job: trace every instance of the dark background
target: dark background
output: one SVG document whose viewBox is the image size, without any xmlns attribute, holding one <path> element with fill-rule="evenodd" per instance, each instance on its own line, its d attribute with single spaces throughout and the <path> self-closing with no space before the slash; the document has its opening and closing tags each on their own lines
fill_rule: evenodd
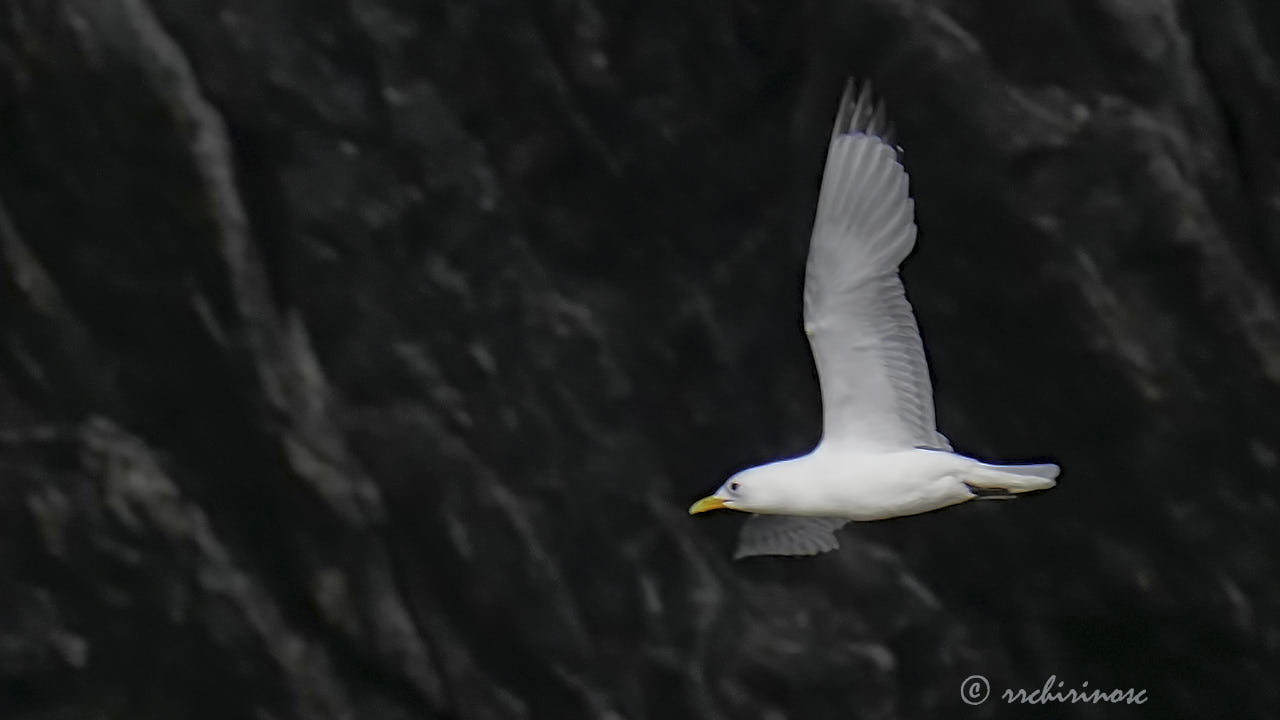
<svg viewBox="0 0 1280 720">
<path fill-rule="evenodd" d="M 993 696 L 1057 677 L 1070 687 L 1146 689 L 1146 706 L 1048 706 L 1037 714 L 1058 717 L 1264 718 L 1280 707 L 1280 514 L 1276 486 L 1280 439 L 1280 7 L 1273 3 L 1092 0 L 448 3 L 390 0 L 2 0 L 0 33 L 0 719 L 318 718 L 985 718 L 1036 715 Z M 729 560 L 740 516 L 687 517 L 684 508 L 740 467 L 808 450 L 819 434 L 819 397 L 799 319 L 803 260 L 830 123 L 845 75 L 870 78 L 889 103 L 918 202 L 919 248 L 903 272 L 933 361 L 940 425 L 961 452 L 1002 460 L 1056 459 L 1065 469 L 1058 489 L 1013 503 L 984 503 L 844 530 L 840 551 L 812 559 Z M 979 708 L 960 702 L 960 680 L 983 673 L 995 694 Z"/>
</svg>

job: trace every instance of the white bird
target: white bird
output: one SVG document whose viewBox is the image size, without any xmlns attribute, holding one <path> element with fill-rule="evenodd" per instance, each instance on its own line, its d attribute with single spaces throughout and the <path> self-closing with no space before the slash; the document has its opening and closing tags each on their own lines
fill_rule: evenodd
<svg viewBox="0 0 1280 720">
<path fill-rule="evenodd" d="M 850 79 L 841 100 L 828 151 L 807 262 L 804 289 L 804 323 L 819 376 L 823 411 L 823 436 L 810 454 L 743 470 L 732 476 L 712 495 L 691 505 L 689 514 L 724 508 L 755 513 L 744 525 L 735 557 L 758 555 L 812 555 L 839 547 L 833 532 L 849 521 L 869 521 L 926 512 L 978 498 L 1010 498 L 1020 493 L 1054 487 L 1060 469 L 1056 464 L 994 465 L 952 452 L 949 441 L 936 429 L 931 382 L 917 325 L 897 270 L 914 246 L 916 232 L 906 170 L 901 166 L 882 104 L 876 102 L 867 84 L 857 94 Z"/>
</svg>

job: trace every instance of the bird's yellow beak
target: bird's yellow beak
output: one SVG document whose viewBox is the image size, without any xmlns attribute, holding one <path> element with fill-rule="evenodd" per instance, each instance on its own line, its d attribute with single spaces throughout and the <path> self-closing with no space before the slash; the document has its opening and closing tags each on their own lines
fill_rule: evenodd
<svg viewBox="0 0 1280 720">
<path fill-rule="evenodd" d="M 713 496 L 709 496 L 696 502 L 689 508 L 688 513 L 691 515 L 718 509 L 726 509 L 727 507 L 723 499 Z"/>
</svg>

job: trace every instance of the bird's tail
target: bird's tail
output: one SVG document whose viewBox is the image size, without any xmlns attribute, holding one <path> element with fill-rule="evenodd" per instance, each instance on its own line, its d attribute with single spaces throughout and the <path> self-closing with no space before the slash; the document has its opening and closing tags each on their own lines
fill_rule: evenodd
<svg viewBox="0 0 1280 720">
<path fill-rule="evenodd" d="M 1012 494 L 1048 489 L 1056 486 L 1056 479 L 1060 473 L 1060 467 L 1054 463 L 1014 465 L 996 465 L 980 463 L 961 478 L 974 494 L 983 497 L 1007 497 Z"/>
</svg>

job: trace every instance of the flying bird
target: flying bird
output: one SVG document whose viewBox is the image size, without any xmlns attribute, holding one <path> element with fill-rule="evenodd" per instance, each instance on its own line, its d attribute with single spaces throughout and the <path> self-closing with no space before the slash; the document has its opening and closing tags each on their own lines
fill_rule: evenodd
<svg viewBox="0 0 1280 720">
<path fill-rule="evenodd" d="M 743 527 L 735 557 L 758 555 L 812 555 L 839 547 L 834 532 L 849 521 L 869 521 L 922 513 L 980 498 L 1005 498 L 1053 487 L 1061 469 L 1055 464 L 994 465 L 955 452 L 936 427 L 931 381 L 918 328 L 899 275 L 899 266 L 913 248 L 917 231 L 907 177 L 883 107 L 865 83 L 858 92 L 850 79 L 842 96 L 829 146 L 806 267 L 803 300 L 804 325 L 819 377 L 823 415 L 823 434 L 816 448 L 806 455 L 746 469 L 734 474 L 712 495 L 691 505 L 689 514 L 724 508 L 753 513 Z"/>
</svg>

